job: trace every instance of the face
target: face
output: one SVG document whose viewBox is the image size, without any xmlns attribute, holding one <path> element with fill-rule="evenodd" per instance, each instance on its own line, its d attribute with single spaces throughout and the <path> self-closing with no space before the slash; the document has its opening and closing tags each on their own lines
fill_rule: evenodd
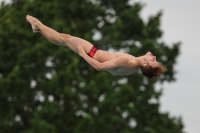
<svg viewBox="0 0 200 133">
<path fill-rule="evenodd" d="M 159 65 L 157 61 L 156 60 L 156 56 L 154 56 L 151 52 L 147 52 L 145 55 L 145 59 L 146 63 L 153 67 L 153 68 Z"/>
</svg>

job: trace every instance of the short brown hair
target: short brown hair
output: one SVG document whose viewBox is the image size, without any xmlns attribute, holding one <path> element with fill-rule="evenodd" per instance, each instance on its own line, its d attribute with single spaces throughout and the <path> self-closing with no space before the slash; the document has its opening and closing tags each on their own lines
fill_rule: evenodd
<svg viewBox="0 0 200 133">
<path fill-rule="evenodd" d="M 154 68 L 152 66 L 148 65 L 147 65 L 143 67 L 141 67 L 141 70 L 144 76 L 148 77 L 150 79 L 154 79 L 158 77 L 167 71 L 167 68 L 164 66 L 158 66 Z"/>
</svg>

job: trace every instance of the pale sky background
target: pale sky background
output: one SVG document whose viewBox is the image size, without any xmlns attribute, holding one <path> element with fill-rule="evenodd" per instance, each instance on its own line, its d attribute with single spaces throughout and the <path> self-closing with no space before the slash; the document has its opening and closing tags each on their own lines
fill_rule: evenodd
<svg viewBox="0 0 200 133">
<path fill-rule="evenodd" d="M 181 53 L 178 58 L 178 62 L 175 67 L 177 72 L 176 77 L 177 81 L 170 84 L 164 84 L 164 93 L 161 99 L 161 111 L 167 112 L 166 111 L 170 112 L 170 116 L 182 116 L 185 126 L 184 130 L 188 133 L 200 133 L 200 69 L 199 71 L 200 65 L 200 5 L 200 0 L 136 0 L 147 4 L 146 5 L 141 14 L 144 19 L 148 19 L 148 16 L 156 13 L 161 10 L 163 10 L 163 15 L 161 19 L 161 28 L 164 32 L 162 39 L 170 45 L 174 42 L 180 41 L 182 42 L 181 49 Z"/>
<path fill-rule="evenodd" d="M 161 19 L 161 29 L 165 32 L 162 38 L 166 43 L 170 45 L 174 42 L 182 41 L 181 49 L 181 53 L 178 58 L 178 62 L 175 67 L 177 72 L 176 77 L 177 81 L 172 83 L 164 83 L 164 93 L 161 99 L 161 112 L 169 112 L 171 116 L 180 116 L 183 118 L 183 122 L 185 126 L 184 129 L 187 133 L 200 133 L 200 70 L 197 68 L 200 68 L 200 36 L 200 0 L 132 0 L 135 1 L 139 1 L 147 4 L 143 9 L 141 15 L 146 21 L 149 15 L 156 14 L 158 11 L 163 10 L 163 15 Z M 1 4 L 2 0 L 0 0 Z M 4 0 L 9 1 L 11 0 Z"/>
</svg>

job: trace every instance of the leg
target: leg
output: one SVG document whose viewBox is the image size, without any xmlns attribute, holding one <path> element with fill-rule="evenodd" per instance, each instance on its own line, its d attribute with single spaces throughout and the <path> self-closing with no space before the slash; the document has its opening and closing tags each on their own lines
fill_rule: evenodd
<svg viewBox="0 0 200 133">
<path fill-rule="evenodd" d="M 67 46 L 72 50 L 77 53 L 78 53 L 77 48 L 77 44 L 81 44 L 87 53 L 89 52 L 93 45 L 89 42 L 83 39 L 67 34 L 60 33 L 56 31 L 55 30 L 50 28 L 43 24 L 37 19 L 31 16 L 27 15 L 26 17 L 27 21 L 31 24 L 32 28 L 32 29 L 34 33 L 39 32 L 48 40 L 54 44 L 58 45 Z"/>
</svg>

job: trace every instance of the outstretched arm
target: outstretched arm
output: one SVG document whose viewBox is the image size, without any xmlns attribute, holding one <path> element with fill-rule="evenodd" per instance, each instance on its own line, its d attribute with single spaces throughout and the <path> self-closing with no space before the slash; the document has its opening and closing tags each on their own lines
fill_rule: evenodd
<svg viewBox="0 0 200 133">
<path fill-rule="evenodd" d="M 126 57 L 122 56 L 119 57 L 115 59 L 101 63 L 94 59 L 88 56 L 81 45 L 78 44 L 78 51 L 80 56 L 82 56 L 85 60 L 87 62 L 94 68 L 99 71 L 112 69 L 115 68 L 121 67 L 125 65 L 128 61 L 128 59 Z"/>
</svg>

